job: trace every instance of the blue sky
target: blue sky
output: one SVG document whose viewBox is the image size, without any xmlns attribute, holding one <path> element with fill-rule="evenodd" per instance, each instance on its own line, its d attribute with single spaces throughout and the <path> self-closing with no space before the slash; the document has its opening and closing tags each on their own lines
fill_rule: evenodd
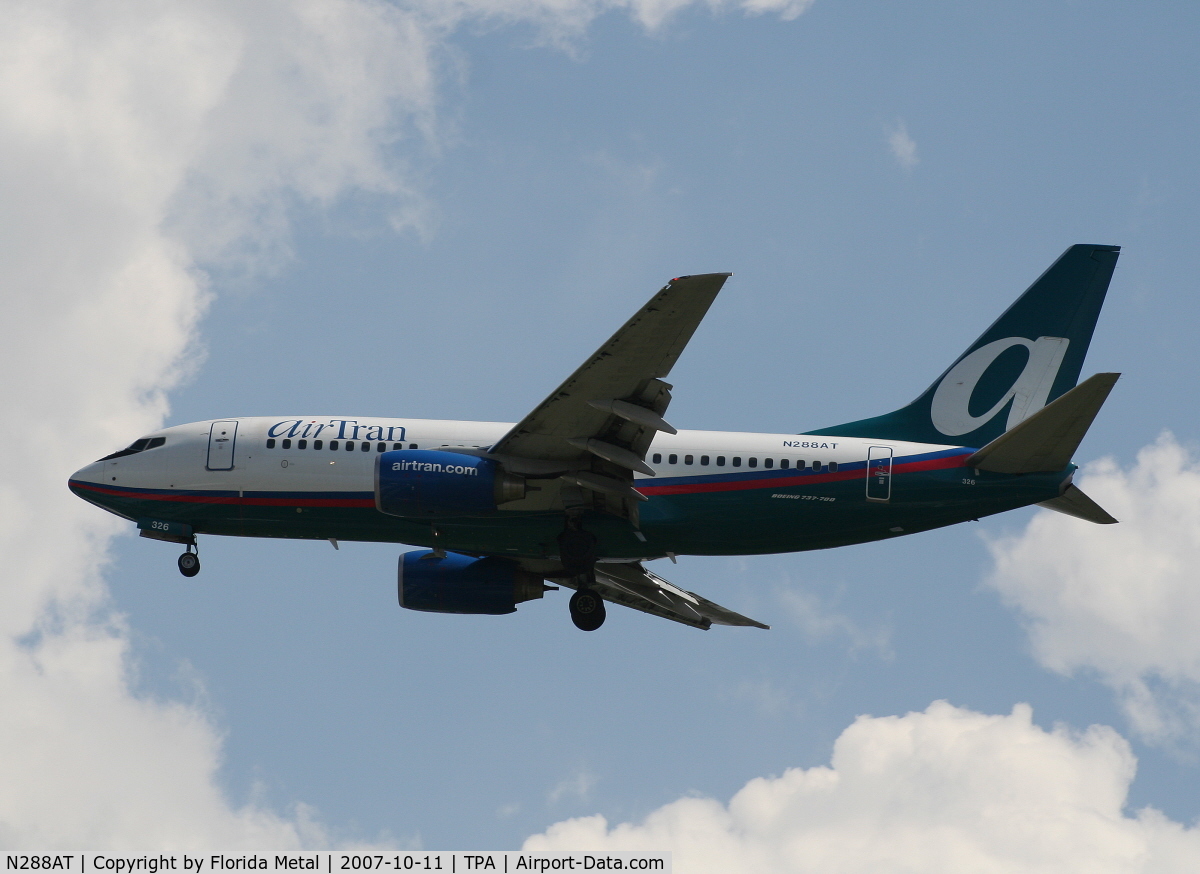
<svg viewBox="0 0 1200 874">
<path fill-rule="evenodd" d="M 652 5 L 391 7 L 348 2 L 264 5 L 262 19 L 221 4 L 181 3 L 164 13 L 194 57 L 97 51 L 93 65 L 137 86 L 158 77 L 186 88 L 132 87 L 111 100 L 132 122 L 107 136 L 114 155 L 132 137 L 146 165 L 110 158 L 130 199 L 129 240 L 150 239 L 175 267 L 166 278 L 145 270 L 138 246 L 106 244 L 127 205 L 119 191 L 95 199 L 121 208 L 87 213 L 99 169 L 61 155 L 62 182 L 27 182 L 44 113 L 83 118 L 110 99 L 51 77 L 4 110 L 10 185 L 32 199 L 57 198 L 83 251 L 80 271 L 57 284 L 71 313 L 88 312 L 88 270 L 131 292 L 106 309 L 119 338 L 61 350 L 62 368 L 8 391 L 20 412 L 61 391 L 62 420 L 94 417 L 45 469 L 47 483 L 156 425 L 241 415 L 338 414 L 516 421 L 672 275 L 713 271 L 735 273 L 674 371 L 671 420 L 677 427 L 795 432 L 884 412 L 912 399 L 1071 243 L 1116 243 L 1124 248 L 1084 371 L 1125 373 L 1076 460 L 1114 459 L 1091 474 L 1132 540 L 1077 520 L 1040 524 L 1031 510 L 896 541 L 811 554 L 726 559 L 685 557 L 655 571 L 774 628 L 697 631 L 618 609 L 595 635 L 573 629 L 560 592 L 504 618 L 413 614 L 394 606 L 395 546 L 203 539 L 201 577 L 179 578 L 172 545 L 148 542 L 72 506 L 74 560 L 51 573 L 22 558 L 25 614 L 10 626 L 9 675 L 57 633 L 115 641 L 111 692 L 130 712 L 183 713 L 212 772 L 198 776 L 215 810 L 263 812 L 291 840 L 509 849 L 567 819 L 597 815 L 638 828 L 654 811 L 691 796 L 726 802 L 750 780 L 826 765 L 848 726 L 882 733 L 943 699 L 973 717 L 1018 720 L 1013 706 L 1031 704 L 1033 725 L 1015 728 L 1081 756 L 1093 724 L 1113 727 L 1101 742 L 1138 760 L 1114 833 L 1152 806 L 1185 828 L 1200 818 L 1195 712 L 1200 655 L 1185 639 L 1200 617 L 1185 575 L 1200 511 L 1192 382 L 1200 304 L 1192 291 L 1200 132 L 1193 10 L 1098 3 L 850 5 L 818 1 L 797 16 L 686 4 L 654 27 Z M 92 811 L 127 802 L 97 785 L 93 800 L 57 831 L 0 809 L 0 840 L 21 846 L 40 833 L 66 846 L 110 835 Z M 12 245 L 29 334 L 52 336 L 54 301 L 39 270 L 62 256 Z M 82 40 L 74 27 L 16 4 L 24 33 Z M 164 829 L 112 838 L 143 847 L 231 833 Z M 67 506 L 37 503 L 34 476 L 9 483 L 25 518 Z M 1151 610 L 1135 632 L 1124 625 L 1115 593 Z M 120 754 L 152 785 L 165 759 Z M 1003 737 L 977 755 L 992 763 L 1014 754 Z M 98 577 L 86 557 L 94 547 L 111 555 Z M 1168 429 L 1179 442 L 1137 461 Z M 7 555 L 57 543 L 12 539 Z M 0 81 L 18 83 L 30 70 L 11 63 Z M 88 391 L 63 390 L 84 369 Z M 24 233 L 63 233 L 47 220 Z M 129 44 L 157 37 L 132 27 Z M 1174 508 L 1151 526 L 1150 507 Z"/>
</svg>

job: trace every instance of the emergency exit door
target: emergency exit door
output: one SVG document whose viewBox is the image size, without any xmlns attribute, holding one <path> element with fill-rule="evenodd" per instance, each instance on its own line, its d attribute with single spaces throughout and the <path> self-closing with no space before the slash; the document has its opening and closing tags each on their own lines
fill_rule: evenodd
<svg viewBox="0 0 1200 874">
<path fill-rule="evenodd" d="M 206 468 L 213 471 L 233 469 L 234 464 L 234 451 L 236 439 L 237 422 L 229 420 L 215 422 L 211 425 Z"/>
<path fill-rule="evenodd" d="M 868 453 L 866 493 L 867 500 L 885 502 L 890 501 L 893 457 L 892 447 L 876 446 L 870 446 Z"/>
</svg>

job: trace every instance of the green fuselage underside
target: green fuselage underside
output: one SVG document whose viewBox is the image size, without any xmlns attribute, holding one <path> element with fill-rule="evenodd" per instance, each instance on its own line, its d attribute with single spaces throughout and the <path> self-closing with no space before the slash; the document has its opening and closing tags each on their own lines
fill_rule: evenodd
<svg viewBox="0 0 1200 874">
<path fill-rule="evenodd" d="M 862 476 L 795 487 L 742 488 L 737 490 L 655 495 L 641 506 L 639 530 L 626 520 L 598 512 L 585 515 L 584 527 L 598 537 L 598 554 L 605 559 L 630 559 L 667 553 L 705 555 L 765 554 L 820 549 L 878 540 L 959 523 L 1051 499 L 1057 495 L 1069 473 L 1006 475 L 952 467 L 895 475 L 888 501 L 867 500 Z M 557 553 L 556 538 L 563 528 L 562 512 L 528 513 L 496 511 L 483 515 L 409 519 L 386 515 L 375 509 L 371 493 L 339 493 L 339 499 L 316 500 L 298 495 L 248 492 L 207 499 L 194 493 L 186 499 L 165 490 L 105 489 L 101 493 L 87 483 L 72 482 L 72 489 L 82 497 L 132 521 L 150 519 L 187 524 L 195 533 L 234 536 L 388 542 L 525 558 L 549 558 Z"/>
</svg>

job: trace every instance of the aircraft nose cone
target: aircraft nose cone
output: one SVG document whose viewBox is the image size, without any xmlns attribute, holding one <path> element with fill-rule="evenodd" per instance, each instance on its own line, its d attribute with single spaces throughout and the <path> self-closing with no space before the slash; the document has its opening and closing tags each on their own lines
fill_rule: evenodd
<svg viewBox="0 0 1200 874">
<path fill-rule="evenodd" d="M 94 462 L 81 468 L 72 474 L 69 479 L 68 485 L 72 492 L 80 495 L 80 490 L 77 484 L 81 484 L 88 483 L 97 484 L 102 482 L 104 466 L 102 462 Z"/>
</svg>

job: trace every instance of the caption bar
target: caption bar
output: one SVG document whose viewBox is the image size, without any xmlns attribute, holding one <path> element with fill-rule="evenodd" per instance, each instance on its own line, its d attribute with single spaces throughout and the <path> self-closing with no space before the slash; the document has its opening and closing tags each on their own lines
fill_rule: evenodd
<svg viewBox="0 0 1200 874">
<path fill-rule="evenodd" d="M 643 871 L 671 874 L 671 854 L 619 852 L 600 853 L 438 852 L 365 853 L 299 852 L 260 854 L 181 854 L 133 855 L 109 853 L 41 854 L 6 854 L 5 871 L 67 872 L 71 874 L 159 874 L 163 872 L 187 872 L 191 874 L 224 874 L 228 872 L 260 871 L 321 872 L 325 874 L 360 874 L 367 871 L 400 872 L 437 872 L 441 874 L 465 874 L 469 872 L 530 872 Z"/>
</svg>

